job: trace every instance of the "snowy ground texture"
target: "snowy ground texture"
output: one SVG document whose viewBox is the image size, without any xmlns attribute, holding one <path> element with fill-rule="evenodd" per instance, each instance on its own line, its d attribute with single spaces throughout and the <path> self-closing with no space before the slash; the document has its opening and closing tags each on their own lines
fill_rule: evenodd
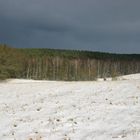
<svg viewBox="0 0 140 140">
<path fill-rule="evenodd" d="M 91 82 L 66 82 L 44 81 L 22 80 L 15 79 L 4 83 L 0 83 L 0 140 L 140 140 L 140 74 L 133 75 L 120 77 L 118 81 L 102 81 L 102 80 Z"/>
</svg>

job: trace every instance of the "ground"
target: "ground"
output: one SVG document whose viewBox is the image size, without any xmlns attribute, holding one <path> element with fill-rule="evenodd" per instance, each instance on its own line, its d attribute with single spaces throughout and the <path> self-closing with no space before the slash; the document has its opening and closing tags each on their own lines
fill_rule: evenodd
<svg viewBox="0 0 140 140">
<path fill-rule="evenodd" d="M 83 82 L 67 82 L 45 81 L 21 80 L 17 79 L 9 80 L 6 82 L 1 82 L 0 85 L 0 140 L 106 140 L 140 140 L 140 74 L 135 74 L 137 75 L 132 75 L 120 77 L 117 81 L 110 81 L 112 80 L 103 81 L 100 79 L 99 81 Z"/>
</svg>

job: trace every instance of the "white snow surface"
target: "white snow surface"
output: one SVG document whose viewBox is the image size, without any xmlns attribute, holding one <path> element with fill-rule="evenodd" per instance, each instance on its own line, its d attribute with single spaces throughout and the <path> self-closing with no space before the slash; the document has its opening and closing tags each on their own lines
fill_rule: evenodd
<svg viewBox="0 0 140 140">
<path fill-rule="evenodd" d="M 41 81 L 12 79 L 7 82 L 0 83 L 0 140 L 140 140 L 140 74 L 126 76 L 120 77 L 118 81 L 102 81 L 80 82 L 67 82 L 45 81 Z"/>
</svg>

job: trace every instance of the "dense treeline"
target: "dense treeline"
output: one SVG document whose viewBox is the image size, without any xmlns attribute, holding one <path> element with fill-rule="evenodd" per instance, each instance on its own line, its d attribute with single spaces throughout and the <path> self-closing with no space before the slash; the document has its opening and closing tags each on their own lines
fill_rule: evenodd
<svg viewBox="0 0 140 140">
<path fill-rule="evenodd" d="M 24 70 L 25 66 L 24 68 L 25 65 L 24 62 L 25 58 L 23 53 L 22 53 L 17 49 L 8 47 L 5 45 L 0 45 L 0 79 L 13 78 L 20 78 L 22 75 L 25 69 Z"/>
<path fill-rule="evenodd" d="M 119 75 L 123 75 L 127 74 L 136 73 L 140 72 L 140 55 L 138 54 L 131 54 L 133 55 L 127 54 L 115 54 L 95 52 L 84 51 L 66 50 L 43 49 L 20 49 L 10 48 L 5 45 L 0 45 L 0 78 L 21 78 L 36 79 L 59 80 L 96 80 L 96 78 L 101 77 L 105 78 L 106 77 L 115 77 Z"/>
</svg>

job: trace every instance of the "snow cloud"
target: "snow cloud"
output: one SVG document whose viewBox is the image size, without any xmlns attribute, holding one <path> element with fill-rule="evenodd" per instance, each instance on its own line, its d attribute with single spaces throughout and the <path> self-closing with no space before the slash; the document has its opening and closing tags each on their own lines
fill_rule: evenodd
<svg viewBox="0 0 140 140">
<path fill-rule="evenodd" d="M 139 0 L 118 0 L 116 1 L 110 0 L 50 0 L 0 0 L 0 42 L 8 44 L 17 47 L 34 47 L 53 48 L 72 49 L 76 49 L 98 51 L 102 51 L 120 53 L 140 53 L 140 14 L 139 16 L 140 10 L 139 8 L 140 2 Z"/>
</svg>

